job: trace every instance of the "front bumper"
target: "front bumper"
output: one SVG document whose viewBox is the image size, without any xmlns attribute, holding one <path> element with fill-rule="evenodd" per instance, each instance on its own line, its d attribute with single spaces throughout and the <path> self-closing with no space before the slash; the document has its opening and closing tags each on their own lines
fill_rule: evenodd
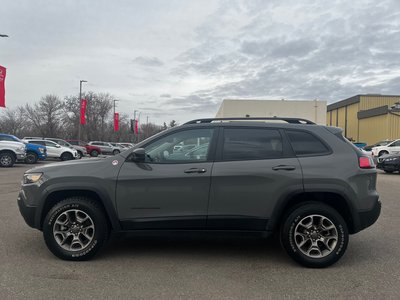
<svg viewBox="0 0 400 300">
<path fill-rule="evenodd" d="M 380 161 L 382 162 L 378 162 L 377 167 L 379 169 L 389 171 L 395 171 L 400 170 L 400 165 L 398 161 Z"/>
<path fill-rule="evenodd" d="M 35 228 L 35 220 L 37 208 L 36 206 L 30 206 L 26 204 L 27 202 L 26 196 L 23 190 L 21 190 L 18 195 L 17 201 L 20 212 L 25 221 L 30 227 Z"/>
<path fill-rule="evenodd" d="M 18 153 L 16 154 L 17 158 L 18 161 L 23 160 L 26 158 L 26 153 Z"/>
</svg>

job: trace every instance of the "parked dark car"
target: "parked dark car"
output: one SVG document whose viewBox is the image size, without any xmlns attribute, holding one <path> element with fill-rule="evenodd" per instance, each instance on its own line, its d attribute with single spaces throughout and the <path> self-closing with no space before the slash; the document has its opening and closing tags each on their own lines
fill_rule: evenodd
<svg viewBox="0 0 400 300">
<path fill-rule="evenodd" d="M 400 154 L 387 154 L 380 156 L 377 160 L 377 168 L 381 169 L 387 173 L 392 173 L 398 171 L 400 172 Z"/>
<path fill-rule="evenodd" d="M 375 223 L 380 214 L 381 206 L 376 188 L 377 171 L 372 160 L 343 137 L 341 128 L 320 126 L 306 120 L 289 118 L 262 118 L 224 119 L 218 118 L 195 120 L 162 132 L 113 157 L 43 166 L 26 171 L 18 198 L 19 209 L 27 224 L 42 231 L 47 246 L 54 255 L 64 260 L 86 260 L 91 258 L 105 245 L 111 231 L 144 234 L 170 234 L 181 232 L 193 235 L 203 232 L 226 235 L 234 233 L 262 237 L 277 233 L 286 252 L 297 262 L 308 267 L 327 267 L 340 259 L 346 250 L 350 234 L 354 234 Z M 190 155 L 172 155 L 175 145 L 190 145 L 197 142 L 198 146 Z"/>
</svg>

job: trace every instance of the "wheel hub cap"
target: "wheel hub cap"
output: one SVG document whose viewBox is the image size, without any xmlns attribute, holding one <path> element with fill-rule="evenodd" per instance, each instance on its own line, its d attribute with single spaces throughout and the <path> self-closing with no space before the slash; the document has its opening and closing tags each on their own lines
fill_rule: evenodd
<svg viewBox="0 0 400 300">
<path fill-rule="evenodd" d="M 330 254 L 336 247 L 338 240 L 338 232 L 336 227 L 330 219 L 321 215 L 314 214 L 304 217 L 297 225 L 294 232 L 294 238 L 297 248 L 305 255 L 312 258 L 321 258 Z"/>
<path fill-rule="evenodd" d="M 81 210 L 77 209 L 70 209 L 60 214 L 57 218 L 54 224 L 53 229 L 53 235 L 58 245 L 64 249 L 70 251 L 80 251 L 86 248 L 93 240 L 95 232 L 95 227 L 93 221 L 88 214 Z"/>
</svg>

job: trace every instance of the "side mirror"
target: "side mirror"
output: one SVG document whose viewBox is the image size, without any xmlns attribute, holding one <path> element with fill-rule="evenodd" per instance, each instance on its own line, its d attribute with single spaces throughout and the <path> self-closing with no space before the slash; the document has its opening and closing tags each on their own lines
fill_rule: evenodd
<svg viewBox="0 0 400 300">
<path fill-rule="evenodd" d="M 60 145 L 56 145 L 56 148 L 61 148 L 61 146 Z"/>
<path fill-rule="evenodd" d="M 145 162 L 145 149 L 143 148 L 136 148 L 132 153 L 132 161 L 135 162 Z"/>
</svg>

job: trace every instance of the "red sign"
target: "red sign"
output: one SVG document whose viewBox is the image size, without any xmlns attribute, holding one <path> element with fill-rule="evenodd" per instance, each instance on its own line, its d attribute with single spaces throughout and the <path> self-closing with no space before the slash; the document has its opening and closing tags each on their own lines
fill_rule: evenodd
<svg viewBox="0 0 400 300">
<path fill-rule="evenodd" d="M 86 124 L 86 116 L 85 118 L 87 104 L 87 100 L 85 99 L 81 99 L 80 112 L 80 124 L 82 124 L 82 125 Z"/>
<path fill-rule="evenodd" d="M 5 86 L 6 72 L 6 68 L 2 66 L 0 66 L 0 107 L 5 107 Z"/>
<path fill-rule="evenodd" d="M 115 132 L 119 131 L 119 113 L 114 113 L 114 130 Z"/>
<path fill-rule="evenodd" d="M 135 120 L 134 133 L 137 134 L 139 133 L 138 122 L 138 120 Z"/>
</svg>

